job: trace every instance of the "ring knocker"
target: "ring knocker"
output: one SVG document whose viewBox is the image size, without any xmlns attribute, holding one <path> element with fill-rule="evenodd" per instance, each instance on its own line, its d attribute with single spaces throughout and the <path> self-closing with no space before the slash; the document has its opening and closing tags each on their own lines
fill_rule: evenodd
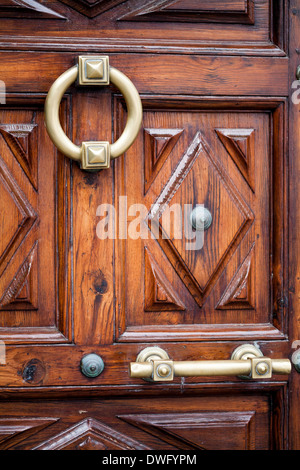
<svg viewBox="0 0 300 470">
<path fill-rule="evenodd" d="M 142 105 L 140 97 L 135 87 L 128 77 L 114 67 L 109 66 L 109 60 L 108 56 L 79 56 L 78 61 L 78 65 L 73 66 L 61 75 L 52 85 L 47 96 L 45 104 L 45 122 L 48 133 L 55 146 L 66 156 L 79 162 L 82 169 L 87 170 L 97 170 L 109 168 L 111 159 L 117 158 L 121 155 L 132 145 L 138 134 L 141 126 L 142 118 Z M 59 111 L 60 103 L 65 92 L 78 78 L 78 85 L 98 85 L 103 86 L 111 83 L 117 87 L 122 94 L 125 100 L 128 114 L 126 125 L 123 132 L 118 140 L 112 144 L 102 141 L 82 142 L 81 146 L 75 145 L 66 135 L 61 126 L 59 118 Z"/>
</svg>

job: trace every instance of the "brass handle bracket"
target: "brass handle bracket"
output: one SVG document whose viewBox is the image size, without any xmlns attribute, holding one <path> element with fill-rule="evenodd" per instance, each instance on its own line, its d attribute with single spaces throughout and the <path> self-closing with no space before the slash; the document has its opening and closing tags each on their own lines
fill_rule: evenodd
<svg viewBox="0 0 300 470">
<path fill-rule="evenodd" d="M 154 382 L 172 381 L 176 377 L 222 376 L 237 376 L 241 378 L 258 380 L 272 378 L 272 374 L 285 375 L 291 373 L 291 362 L 287 359 L 273 359 L 264 357 L 261 351 L 252 344 L 245 344 L 235 349 L 230 360 L 202 361 L 174 361 L 170 359 L 165 351 L 157 347 L 147 348 L 138 355 L 136 362 L 131 363 L 129 367 L 129 373 L 130 377 L 143 379 Z"/>
</svg>

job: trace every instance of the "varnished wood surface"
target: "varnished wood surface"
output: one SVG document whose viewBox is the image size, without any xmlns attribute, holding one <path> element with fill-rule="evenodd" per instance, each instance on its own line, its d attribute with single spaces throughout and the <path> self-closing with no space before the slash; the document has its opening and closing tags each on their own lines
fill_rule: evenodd
<svg viewBox="0 0 300 470">
<path fill-rule="evenodd" d="M 0 79 L 6 83 L 7 101 L 0 109 L 0 339 L 6 342 L 6 365 L 0 365 L 0 449 L 210 449 L 299 449 L 298 376 L 294 369 L 290 378 L 277 376 L 257 382 L 235 378 L 176 378 L 173 383 L 155 384 L 128 378 L 128 365 L 145 346 L 160 345 L 175 360 L 227 360 L 238 345 L 249 342 L 258 344 L 266 357 L 291 358 L 293 341 L 299 340 L 298 312 L 299 246 L 297 231 L 299 216 L 299 143 L 298 106 L 291 103 L 291 86 L 298 63 L 299 17 L 297 1 L 279 2 L 253 0 L 156 2 L 143 0 L 89 2 L 68 0 L 46 2 L 5 0 L 0 4 Z M 55 151 L 43 124 L 43 106 L 48 89 L 59 75 L 73 65 L 79 53 L 109 54 L 111 64 L 127 75 L 137 86 L 145 112 L 139 137 L 128 152 L 113 163 L 110 169 L 97 173 L 87 173 Z M 100 240 L 96 232 L 99 204 L 118 204 L 118 197 L 126 195 L 130 203 L 144 203 L 150 215 L 153 205 L 163 215 L 165 203 L 204 204 L 212 211 L 213 224 L 206 235 L 204 247 L 198 252 L 187 252 L 184 239 Z M 67 93 L 61 107 L 61 123 L 76 145 L 88 140 L 115 140 L 124 128 L 126 113 L 118 90 L 72 87 Z M 97 353 L 104 359 L 105 371 L 95 379 L 86 378 L 80 371 L 80 359 L 88 353 Z"/>
<path fill-rule="evenodd" d="M 270 437 L 262 431 L 268 423 L 269 404 L 267 398 L 256 394 L 246 395 L 241 399 L 226 393 L 222 396 L 209 395 L 209 400 L 205 397 L 186 397 L 183 405 L 179 398 L 145 398 L 135 400 L 109 399 L 104 402 L 97 400 L 71 400 L 68 404 L 56 400 L 37 402 L 43 409 L 38 420 L 34 418 L 30 404 L 16 404 L 11 416 L 0 418 L 0 432 L 5 429 L 6 434 L 0 444 L 2 450 L 10 449 L 67 450 L 146 450 L 152 449 L 177 450 L 209 450 L 226 449 L 233 445 L 237 450 L 268 449 L 272 438 L 274 443 L 277 439 L 272 429 Z M 26 414 L 26 418 L 19 418 L 20 410 Z M 280 392 L 273 391 L 274 401 Z M 174 409 L 180 405 L 180 412 L 174 413 Z M 222 411 L 216 412 L 215 409 L 219 409 L 222 402 Z M 37 445 L 37 434 L 40 438 Z"/>
<path fill-rule="evenodd" d="M 288 84 L 288 59 L 283 57 L 274 59 L 267 57 L 252 58 L 230 57 L 219 57 L 215 58 L 198 56 L 193 57 L 166 55 L 117 55 L 110 54 L 110 64 L 121 70 L 130 78 L 141 93 L 185 94 L 208 96 L 213 95 L 234 96 L 247 95 L 270 96 L 287 96 L 289 91 Z M 23 52 L 16 52 L 13 56 L 5 51 L 0 54 L 0 61 L 6 64 L 1 75 L 9 88 L 10 92 L 47 92 L 54 81 L 67 69 L 75 65 L 76 57 L 81 53 L 79 48 L 76 54 L 62 54 L 57 56 L 54 62 L 52 54 L 44 52 L 38 57 L 29 53 Z M 33 78 L 39 76 L 42 63 L 45 71 L 45 79 L 41 81 Z M 143 70 L 141 74 L 138 64 L 142 64 Z M 15 76 L 19 76 L 22 80 L 15 80 Z M 174 66 L 176 70 L 176 76 L 174 72 Z M 259 81 L 260 86 L 256 87 Z M 238 87 L 236 81 L 238 77 Z"/>
</svg>

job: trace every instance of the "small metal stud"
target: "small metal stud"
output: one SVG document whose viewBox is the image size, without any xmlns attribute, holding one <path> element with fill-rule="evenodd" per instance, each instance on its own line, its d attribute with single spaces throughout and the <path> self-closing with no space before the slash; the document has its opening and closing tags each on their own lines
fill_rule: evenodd
<svg viewBox="0 0 300 470">
<path fill-rule="evenodd" d="M 269 358 L 263 357 L 263 361 L 260 357 L 256 357 L 251 359 L 251 377 L 252 379 L 265 378 L 271 378 L 272 376 L 272 360 Z"/>
<path fill-rule="evenodd" d="M 212 222 L 212 216 L 209 210 L 204 207 L 199 205 L 193 209 L 190 215 L 190 221 L 193 228 L 198 231 L 204 231 L 208 229 L 211 226 Z"/>
<path fill-rule="evenodd" d="M 106 169 L 110 167 L 110 146 L 109 142 L 82 142 L 82 160 L 81 165 L 82 169 L 87 170 L 97 170 Z"/>
<path fill-rule="evenodd" d="M 153 361 L 153 375 L 152 379 L 154 382 L 157 381 L 172 381 L 174 378 L 174 372 L 173 361 L 168 360 L 170 361 Z"/>
<path fill-rule="evenodd" d="M 293 353 L 291 360 L 297 372 L 300 373 L 300 351 L 299 349 Z"/>
<path fill-rule="evenodd" d="M 96 377 L 100 375 L 103 372 L 104 368 L 104 363 L 101 357 L 96 354 L 89 354 L 85 356 L 81 359 L 80 367 L 81 365 L 81 372 L 87 377 Z"/>
<path fill-rule="evenodd" d="M 79 85 L 103 85 L 101 86 L 109 85 L 110 80 L 109 63 L 109 56 L 79 56 L 78 61 L 78 66 L 79 72 L 78 81 Z"/>
</svg>

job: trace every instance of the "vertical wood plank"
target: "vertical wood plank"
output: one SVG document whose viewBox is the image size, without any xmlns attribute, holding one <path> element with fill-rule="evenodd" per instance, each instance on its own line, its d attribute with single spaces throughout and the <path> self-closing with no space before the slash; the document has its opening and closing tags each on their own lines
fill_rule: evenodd
<svg viewBox="0 0 300 470">
<path fill-rule="evenodd" d="M 73 198 L 74 216 L 73 220 L 74 238 L 74 313 L 75 321 L 74 334 L 76 344 L 107 344 L 112 342 L 114 329 L 113 314 L 113 241 L 108 239 L 101 240 L 97 237 L 96 230 L 97 223 L 100 219 L 96 215 L 98 205 L 103 204 L 112 204 L 112 169 L 98 172 L 83 172 L 75 162 L 73 168 Z M 73 124 L 73 140 L 77 145 L 84 141 L 112 141 L 111 123 L 111 98 L 110 93 L 97 87 L 94 91 L 82 90 L 74 95 Z"/>
<path fill-rule="evenodd" d="M 289 285 L 289 304 L 290 326 L 290 334 L 291 354 L 296 350 L 292 348 L 294 342 L 300 339 L 299 331 L 300 317 L 300 243 L 299 235 L 300 219 L 300 190 L 299 186 L 300 176 L 300 123 L 299 104 L 292 103 L 292 93 L 296 90 L 291 88 L 290 105 L 289 131 L 290 141 L 289 184 L 289 254 L 290 258 L 289 271 L 290 278 Z M 296 450 L 300 450 L 300 415 L 299 410 L 300 376 L 293 367 L 290 385 L 289 429 L 289 444 L 291 449 Z M 300 15 L 299 2 L 295 0 L 290 1 L 290 42 L 289 46 L 290 50 L 290 87 L 296 78 L 296 69 L 300 62 L 298 52 L 299 45 Z"/>
</svg>

